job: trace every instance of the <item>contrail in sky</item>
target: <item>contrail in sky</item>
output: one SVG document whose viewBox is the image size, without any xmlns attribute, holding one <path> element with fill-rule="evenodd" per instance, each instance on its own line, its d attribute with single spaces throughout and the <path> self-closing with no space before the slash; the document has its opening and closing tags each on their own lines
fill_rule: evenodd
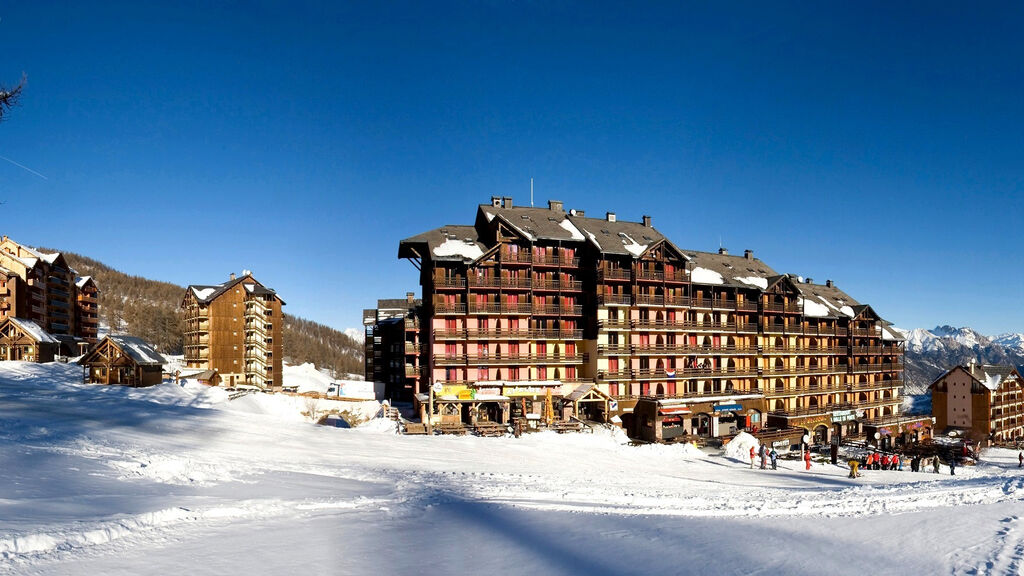
<svg viewBox="0 0 1024 576">
<path fill-rule="evenodd" d="M 45 180 L 48 180 L 48 178 L 40 173 L 17 162 L 3 156 L 0 156 L 0 159 L 4 160 L 29 172 L 36 175 Z"/>
</svg>

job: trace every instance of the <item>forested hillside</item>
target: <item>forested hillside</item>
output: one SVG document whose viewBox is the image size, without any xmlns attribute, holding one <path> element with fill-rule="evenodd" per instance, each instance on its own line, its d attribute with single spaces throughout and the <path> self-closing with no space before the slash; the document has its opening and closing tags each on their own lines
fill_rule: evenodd
<svg viewBox="0 0 1024 576">
<path fill-rule="evenodd" d="M 62 252 L 70 265 L 82 276 L 87 275 L 94 277 L 99 288 L 100 322 L 110 327 L 111 331 L 127 333 L 138 336 L 154 344 L 161 351 L 171 354 L 181 354 L 183 345 L 183 322 L 178 309 L 186 288 L 171 283 L 161 282 L 123 273 L 93 259 L 70 252 Z M 285 314 L 284 337 L 285 360 L 293 364 L 311 362 L 320 368 L 334 369 L 338 374 L 363 374 L 363 359 L 362 346 L 344 333 L 315 322 Z"/>
</svg>

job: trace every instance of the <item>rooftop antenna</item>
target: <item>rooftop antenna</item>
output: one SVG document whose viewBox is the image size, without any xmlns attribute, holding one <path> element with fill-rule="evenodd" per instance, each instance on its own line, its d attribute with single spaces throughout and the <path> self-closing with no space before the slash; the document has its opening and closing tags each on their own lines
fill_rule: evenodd
<svg viewBox="0 0 1024 576">
<path fill-rule="evenodd" d="M 530 203 L 531 207 L 535 206 L 534 205 L 534 192 L 533 179 L 531 176 L 530 182 L 531 186 Z"/>
</svg>

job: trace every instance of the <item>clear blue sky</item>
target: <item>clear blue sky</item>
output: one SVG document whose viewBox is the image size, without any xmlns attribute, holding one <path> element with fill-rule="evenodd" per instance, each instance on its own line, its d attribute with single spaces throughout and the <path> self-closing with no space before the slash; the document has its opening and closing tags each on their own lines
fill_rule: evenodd
<svg viewBox="0 0 1024 576">
<path fill-rule="evenodd" d="M 1 231 L 19 241 L 81 252 L 129 273 L 182 284 L 219 282 L 245 267 L 284 296 L 288 312 L 341 328 L 360 326 L 361 309 L 418 288 L 416 269 L 396 257 L 399 239 L 445 224 L 472 222 L 476 205 L 500 194 L 528 204 L 530 177 L 534 177 L 538 204 L 552 198 L 597 215 L 609 209 L 630 220 L 652 213 L 656 227 L 685 249 L 751 249 L 775 269 L 835 282 L 900 326 L 969 325 L 984 332 L 1024 331 L 1021 184 L 1024 170 L 1024 7 L 1019 4 L 820 5 L 685 3 L 654 5 L 542 2 L 421 2 L 350 7 L 321 3 L 185 2 L 149 7 L 145 1 L 84 7 L 78 3 L 16 2 L 0 7 L 0 83 L 29 75 L 22 103 L 0 126 L 0 154 L 46 176 L 46 180 L 0 159 Z"/>
</svg>

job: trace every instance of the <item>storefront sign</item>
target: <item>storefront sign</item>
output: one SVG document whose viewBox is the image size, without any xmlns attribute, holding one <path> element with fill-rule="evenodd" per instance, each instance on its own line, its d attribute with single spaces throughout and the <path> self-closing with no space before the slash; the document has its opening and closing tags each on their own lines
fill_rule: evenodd
<svg viewBox="0 0 1024 576">
<path fill-rule="evenodd" d="M 779 440 L 772 443 L 772 448 L 790 448 L 792 444 L 790 440 Z"/>
<path fill-rule="evenodd" d="M 464 389 L 458 393 L 458 400 L 471 400 L 475 399 L 476 391 L 471 389 Z"/>
<path fill-rule="evenodd" d="M 837 411 L 832 413 L 832 422 L 835 423 L 851 421 L 856 419 L 856 414 L 851 409 L 846 411 Z"/>
<path fill-rule="evenodd" d="M 743 408 L 741 404 L 724 404 L 722 405 L 717 405 L 713 407 L 713 412 L 739 411 Z"/>
<path fill-rule="evenodd" d="M 891 429 L 887 428 L 880 428 L 878 432 L 880 434 L 886 436 L 890 436 L 893 434 L 892 433 Z"/>
</svg>

